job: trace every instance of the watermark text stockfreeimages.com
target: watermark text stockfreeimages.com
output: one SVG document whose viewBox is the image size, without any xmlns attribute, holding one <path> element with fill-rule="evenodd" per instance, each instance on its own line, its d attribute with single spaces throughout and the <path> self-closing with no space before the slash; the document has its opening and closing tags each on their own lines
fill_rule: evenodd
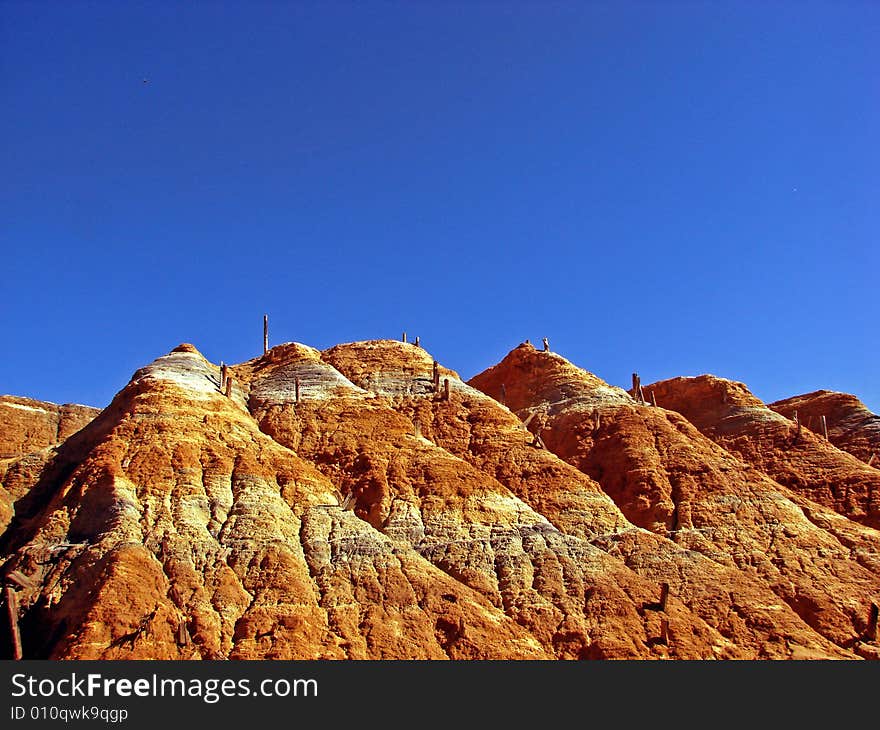
<svg viewBox="0 0 880 730">
<path fill-rule="evenodd" d="M 105 676 L 99 673 L 80 674 L 72 671 L 69 676 L 58 678 L 41 678 L 20 672 L 11 676 L 12 698 L 59 698 L 63 699 L 94 698 L 114 699 L 136 697 L 146 698 L 169 697 L 182 697 L 199 698 L 210 704 L 218 702 L 223 698 L 318 697 L 318 683 L 314 678 L 304 679 L 268 678 L 253 682 L 248 678 L 231 679 L 169 678 L 155 675 L 133 679 Z"/>
</svg>

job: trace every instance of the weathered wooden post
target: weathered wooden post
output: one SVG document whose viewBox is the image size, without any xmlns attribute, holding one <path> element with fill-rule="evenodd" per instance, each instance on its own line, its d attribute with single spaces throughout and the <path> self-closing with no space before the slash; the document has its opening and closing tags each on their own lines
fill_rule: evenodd
<svg viewBox="0 0 880 730">
<path fill-rule="evenodd" d="M 414 344 L 416 347 L 420 347 L 420 337 L 418 336 L 416 336 L 414 343 Z"/>
<path fill-rule="evenodd" d="M 225 396 L 230 399 L 232 395 L 232 386 L 234 379 L 232 376 L 227 376 L 225 383 Z"/>
<path fill-rule="evenodd" d="M 220 374 L 220 388 L 221 392 L 224 390 L 228 373 L 228 368 L 226 364 L 221 361 Z"/>
<path fill-rule="evenodd" d="M 268 315 L 264 314 L 263 321 L 263 353 L 266 354 L 269 348 L 268 343 Z"/>
<path fill-rule="evenodd" d="M 435 359 L 433 362 L 433 368 L 432 379 L 434 392 L 439 393 L 439 364 Z"/>
<path fill-rule="evenodd" d="M 662 611 L 666 610 L 667 601 L 669 593 L 669 585 L 666 581 L 661 584 L 661 595 L 659 603 L 659 610 Z"/>
<path fill-rule="evenodd" d="M 656 408 L 657 407 L 657 403 L 655 393 L 653 390 L 650 393 L 651 398 L 652 406 Z"/>
<path fill-rule="evenodd" d="M 422 437 L 421 426 L 421 421 L 418 415 L 413 418 L 413 422 L 415 434 L 416 437 Z"/>
<path fill-rule="evenodd" d="M 504 384 L 502 382 L 501 387 L 501 403 L 502 405 L 506 405 L 506 389 Z"/>
<path fill-rule="evenodd" d="M 661 619 L 661 625 L 659 643 L 668 646 L 669 642 L 669 622 L 667 618 L 663 617 Z"/>
<path fill-rule="evenodd" d="M 187 646 L 189 643 L 189 637 L 188 633 L 186 629 L 186 622 L 182 618 L 179 622 L 177 630 L 177 644 L 180 646 Z"/>
<path fill-rule="evenodd" d="M 23 657 L 20 631 L 18 623 L 18 607 L 16 594 L 14 590 L 10 585 L 4 586 L 4 596 L 7 609 L 7 615 L 9 626 L 13 657 L 14 660 L 21 660 Z"/>
<path fill-rule="evenodd" d="M 801 435 L 801 423 L 799 419 L 798 410 L 794 410 L 793 419 L 796 424 L 796 434 L 799 439 Z"/>
<path fill-rule="evenodd" d="M 402 334 L 402 342 L 405 343 L 407 342 L 407 334 L 405 330 Z"/>
<path fill-rule="evenodd" d="M 868 627 L 866 637 L 868 641 L 877 643 L 878 639 L 878 618 L 880 618 L 880 608 L 877 604 L 872 602 L 871 604 L 869 618 Z"/>
<path fill-rule="evenodd" d="M 298 403 L 300 402 L 300 398 L 301 386 L 299 377 L 295 377 L 294 383 L 295 389 L 295 402 Z"/>
<path fill-rule="evenodd" d="M 821 426 L 823 435 L 826 441 L 828 440 L 827 424 L 825 414 L 820 417 Z"/>
<path fill-rule="evenodd" d="M 640 382 L 640 376 L 636 373 L 632 373 L 632 384 L 633 398 L 644 405 L 644 398 Z"/>
<path fill-rule="evenodd" d="M 25 589 L 33 589 L 37 587 L 37 585 L 33 580 L 22 573 L 22 572 L 16 570 L 11 572 L 6 576 L 6 580 L 13 583 L 19 587 Z"/>
<path fill-rule="evenodd" d="M 448 378 L 444 378 L 444 390 L 443 399 L 448 402 L 450 398 L 450 387 Z"/>
<path fill-rule="evenodd" d="M 549 347 L 549 341 L 547 337 L 543 337 L 542 339 L 543 345 L 543 351 L 547 352 L 550 348 Z"/>
</svg>

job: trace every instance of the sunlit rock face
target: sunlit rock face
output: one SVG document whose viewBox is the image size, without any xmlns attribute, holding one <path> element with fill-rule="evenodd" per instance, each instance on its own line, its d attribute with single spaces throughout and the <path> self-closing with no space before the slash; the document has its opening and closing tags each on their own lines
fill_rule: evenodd
<svg viewBox="0 0 880 730">
<path fill-rule="evenodd" d="M 187 343 L 140 369 L 104 411 L 1 397 L 0 550 L 6 575 L 15 574 L 19 624 L 26 658 L 320 658 L 331 659 L 850 658 L 874 656 L 869 623 L 871 602 L 880 602 L 876 532 L 856 509 L 871 510 L 859 500 L 837 501 L 774 474 L 767 445 L 760 463 L 735 439 L 764 439 L 768 428 L 791 428 L 791 422 L 736 387 L 715 414 L 716 386 L 681 397 L 701 404 L 691 414 L 674 407 L 685 386 L 656 387 L 659 407 L 646 406 L 555 354 L 524 345 L 467 383 L 418 345 L 381 340 L 338 345 L 325 351 L 290 342 L 224 371 Z"/>
</svg>

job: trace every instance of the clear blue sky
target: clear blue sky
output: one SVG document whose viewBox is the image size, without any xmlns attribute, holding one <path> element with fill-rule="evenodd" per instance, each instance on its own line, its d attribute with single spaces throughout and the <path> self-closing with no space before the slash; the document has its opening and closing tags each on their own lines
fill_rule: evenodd
<svg viewBox="0 0 880 730">
<path fill-rule="evenodd" d="M 0 392 L 104 406 L 136 368 L 188 340 L 214 361 L 240 362 L 261 352 L 262 313 L 269 312 L 272 343 L 295 340 L 321 348 L 345 341 L 419 334 L 426 349 L 467 378 L 497 361 L 520 341 L 549 336 L 553 349 L 615 384 L 627 386 L 633 369 L 648 381 L 707 372 L 744 381 L 765 401 L 823 387 L 854 392 L 880 412 L 877 275 L 880 270 L 880 2 L 572 3 L 0 2 L 0 237 L 2 253 Z"/>
</svg>

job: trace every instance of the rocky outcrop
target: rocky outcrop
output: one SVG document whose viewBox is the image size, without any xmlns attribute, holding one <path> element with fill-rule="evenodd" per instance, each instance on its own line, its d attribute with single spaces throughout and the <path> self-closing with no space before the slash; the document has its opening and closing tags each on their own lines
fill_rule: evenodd
<svg viewBox="0 0 880 730">
<path fill-rule="evenodd" d="M 631 524 L 596 481 L 543 448 L 536 448 L 533 436 L 510 410 L 478 390 L 460 382 L 452 372 L 439 367 L 441 379 L 450 377 L 450 400 L 432 392 L 433 369 L 431 357 L 417 348 L 406 348 L 395 342 L 382 341 L 337 346 L 323 356 L 354 382 L 365 387 L 370 381 L 386 384 L 378 393 L 389 399 L 394 408 L 419 425 L 423 436 L 493 477 L 565 533 L 578 536 L 617 558 L 638 575 L 670 586 L 670 594 L 736 645 L 742 657 L 820 656 L 830 648 L 815 643 L 815 634 L 762 582 Z M 730 611 L 731 596 L 737 596 L 736 610 Z"/>
<path fill-rule="evenodd" d="M 850 454 L 844 452 L 811 431 L 771 409 L 753 395 L 744 384 L 706 375 L 697 377 L 677 378 L 656 383 L 647 388 L 663 406 L 681 413 L 705 435 L 786 487 L 853 520 L 874 528 L 880 527 L 880 470 L 871 468 Z"/>
<path fill-rule="evenodd" d="M 13 458 L 59 444 L 86 425 L 97 416 L 100 410 L 86 406 L 71 404 L 58 405 L 53 403 L 6 395 L 0 395 L 0 460 Z"/>
<path fill-rule="evenodd" d="M 296 344 L 273 349 L 267 356 L 235 368 L 236 376 L 249 385 L 249 405 L 262 430 L 313 463 L 338 486 L 341 500 L 351 500 L 354 513 L 378 530 L 418 552 L 444 572 L 479 593 L 535 636 L 547 653 L 560 658 L 638 658 L 656 655 L 694 658 L 739 655 L 735 647 L 674 598 L 669 601 L 668 614 L 677 641 L 660 643 L 660 616 L 655 612 L 645 612 L 642 606 L 656 601 L 661 586 L 641 577 L 588 541 L 560 530 L 494 478 L 426 437 L 420 422 L 395 408 L 395 396 L 421 398 L 449 418 L 455 417 L 458 394 L 470 390 L 452 371 L 441 368 L 441 377 L 450 381 L 450 401 L 433 387 L 431 358 L 422 349 L 403 343 L 381 341 L 334 348 L 324 354 Z M 350 371 L 344 364 L 356 361 L 363 370 L 356 383 L 345 377 Z M 815 644 L 818 651 L 834 651 L 829 647 Z"/>
<path fill-rule="evenodd" d="M 100 413 L 99 409 L 73 404 L 60 405 L 26 398 L 5 395 L 0 397 L 0 534 L 8 526 L 14 513 L 14 503 L 36 480 L 37 476 L 53 453 L 53 449 L 89 423 Z"/>
<path fill-rule="evenodd" d="M 183 347 L 138 372 L 103 414 L 64 446 L 33 488 L 43 497 L 17 516 L 3 537 L 2 550 L 9 557 L 3 569 L 21 571 L 36 587 L 21 592 L 23 641 L 29 656 L 60 658 L 490 658 L 497 657 L 538 658 L 547 656 L 536 639 L 478 593 L 442 572 L 406 545 L 398 544 L 338 505 L 333 485 L 316 468 L 259 431 L 244 405 L 246 392 L 234 385 L 231 399 L 218 392 L 218 370 L 191 347 Z"/>
<path fill-rule="evenodd" d="M 874 531 L 783 487 L 708 439 L 676 412 L 636 404 L 630 396 L 553 355 L 524 345 L 469 384 L 415 345 L 383 340 L 340 345 L 323 352 L 292 342 L 228 369 L 229 381 L 191 345 L 182 345 L 137 372 L 109 406 L 77 433 L 0 461 L 0 501 L 7 524 L 0 540 L 3 575 L 16 577 L 25 655 L 34 658 L 619 658 L 854 658 L 878 653 L 867 627 L 871 601 L 880 601 Z"/>
<path fill-rule="evenodd" d="M 533 428 L 547 448 L 597 481 L 630 521 L 769 586 L 778 598 L 821 634 L 843 647 L 853 647 L 865 635 L 871 604 L 880 594 L 878 578 L 835 535 L 811 521 L 799 503 L 805 500 L 705 437 L 679 413 L 635 402 L 626 391 L 614 388 L 553 353 L 539 352 L 525 343 L 510 353 L 503 361 L 468 382 L 496 399 L 503 393 L 509 407 Z"/>
<path fill-rule="evenodd" d="M 802 426 L 822 436 L 821 417 L 825 417 L 829 441 L 838 448 L 844 450 L 876 468 L 880 468 L 880 416 L 873 413 L 854 395 L 826 390 L 821 390 L 771 403 L 768 407 L 789 419 L 795 419 L 795 413 Z"/>
</svg>

